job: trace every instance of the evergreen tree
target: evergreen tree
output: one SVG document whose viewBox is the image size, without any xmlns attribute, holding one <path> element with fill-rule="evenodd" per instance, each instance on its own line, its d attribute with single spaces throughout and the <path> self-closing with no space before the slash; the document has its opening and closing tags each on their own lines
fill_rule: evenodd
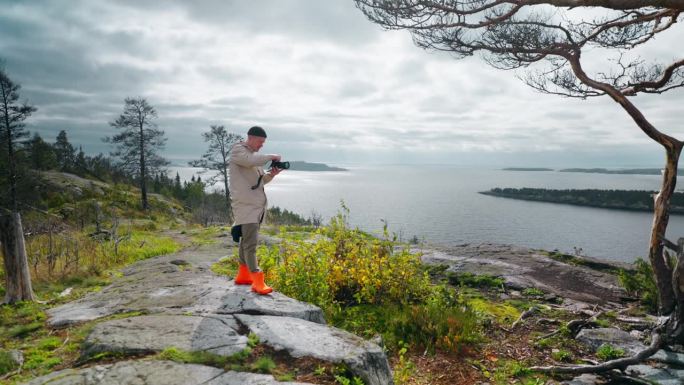
<svg viewBox="0 0 684 385">
<path fill-rule="evenodd" d="M 6 73 L 4 68 L 0 67 L 0 138 L 2 146 L 6 148 L 7 164 L 6 172 L 9 189 L 9 207 L 12 212 L 8 215 L 0 215 L 0 242 L 4 261 L 5 289 L 5 303 L 13 303 L 21 301 L 32 301 L 34 298 L 29 271 L 20 213 L 18 212 L 17 189 L 17 152 L 21 139 L 29 134 L 24 128 L 24 121 L 37 109 L 26 102 L 22 104 L 18 103 L 20 85 L 13 82 Z M 0 204 L 6 204 L 4 198 Z"/>
<path fill-rule="evenodd" d="M 75 149 L 68 140 L 67 136 L 66 131 L 62 130 L 59 133 L 53 146 L 59 167 L 60 171 L 70 172 L 74 168 L 75 158 Z"/>
<path fill-rule="evenodd" d="M 173 191 L 174 197 L 180 199 L 182 192 L 182 186 L 179 174 L 177 171 L 176 176 L 174 182 Z"/>
<path fill-rule="evenodd" d="M 75 162 L 75 169 L 79 171 L 81 173 L 86 173 L 88 170 L 86 156 L 82 148 L 82 146 L 79 146 L 79 151 L 76 157 Z"/>
<path fill-rule="evenodd" d="M 119 165 L 124 171 L 136 176 L 140 187 L 142 208 L 146 211 L 149 207 L 147 197 L 147 183 L 149 176 L 163 169 L 169 162 L 159 155 L 165 144 L 164 131 L 158 129 L 154 121 L 157 117 L 156 110 L 143 98 L 126 98 L 123 112 L 114 122 L 109 123 L 113 127 L 123 131 L 119 134 L 105 138 L 105 141 L 114 144 L 116 148 L 112 155 L 120 159 Z"/>
<path fill-rule="evenodd" d="M 26 147 L 31 164 L 31 168 L 38 170 L 48 170 L 58 168 L 58 164 L 55 152 L 50 144 L 44 141 L 40 135 L 36 133 L 31 140 L 26 143 Z"/>
<path fill-rule="evenodd" d="M 20 149 L 19 145 L 22 139 L 30 135 L 25 129 L 24 122 L 31 114 L 37 110 L 34 106 L 29 105 L 26 101 L 22 104 L 19 103 L 19 93 L 20 85 L 13 82 L 8 76 L 3 68 L 0 68 L 0 136 L 2 139 L 2 144 L 5 149 L 4 154 L 7 158 L 6 162 L 7 166 L 6 176 L 9 189 L 9 207 L 16 212 L 18 207 L 16 188 L 19 175 L 17 175 L 17 153 Z"/>
</svg>

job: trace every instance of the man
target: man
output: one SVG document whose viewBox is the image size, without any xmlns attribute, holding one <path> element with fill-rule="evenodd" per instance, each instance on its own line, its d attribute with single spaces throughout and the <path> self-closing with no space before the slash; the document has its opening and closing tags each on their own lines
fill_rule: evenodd
<svg viewBox="0 0 684 385">
<path fill-rule="evenodd" d="M 264 281 L 264 273 L 258 267 L 256 256 L 256 249 L 260 225 L 264 218 L 267 204 L 267 199 L 264 189 L 264 185 L 272 180 L 281 170 L 273 167 L 267 174 L 261 167 L 271 160 L 280 161 L 281 156 L 276 154 L 261 155 L 256 153 L 262 148 L 267 136 L 264 129 L 258 126 L 254 126 L 247 131 L 247 140 L 236 144 L 232 147 L 229 164 L 231 201 L 234 218 L 234 226 L 241 226 L 241 236 L 239 240 L 239 269 L 234 283 L 241 285 L 251 284 L 253 291 L 263 295 L 272 292 L 272 288 L 266 285 Z"/>
</svg>

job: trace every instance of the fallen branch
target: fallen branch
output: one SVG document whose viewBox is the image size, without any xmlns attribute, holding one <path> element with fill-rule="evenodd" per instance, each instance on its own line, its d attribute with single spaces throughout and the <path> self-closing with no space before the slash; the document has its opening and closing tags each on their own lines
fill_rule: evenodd
<svg viewBox="0 0 684 385">
<path fill-rule="evenodd" d="M 524 320 L 524 319 L 529 317 L 538 311 L 538 305 L 537 307 L 536 305 L 531 307 L 522 313 L 518 319 L 511 325 L 511 329 L 513 329 Z"/>
<path fill-rule="evenodd" d="M 652 337 L 652 341 L 649 347 L 639 352 L 631 357 L 622 358 L 608 361 L 598 365 L 578 366 L 536 366 L 529 368 L 532 371 L 541 373 L 560 374 L 572 374 L 574 375 L 586 373 L 599 373 L 609 371 L 614 369 L 618 369 L 622 370 L 628 366 L 637 364 L 641 362 L 656 353 L 664 343 L 664 339 L 660 333 L 654 332 Z"/>
<path fill-rule="evenodd" d="M 581 329 L 587 326 L 597 326 L 596 320 L 605 312 L 600 310 L 599 312 L 592 314 L 589 319 L 575 319 L 568 322 L 565 326 L 572 333 L 573 337 L 577 335 Z M 536 340 L 539 340 L 551 337 L 561 332 L 561 328 L 559 328 L 554 331 L 536 338 Z"/>
</svg>

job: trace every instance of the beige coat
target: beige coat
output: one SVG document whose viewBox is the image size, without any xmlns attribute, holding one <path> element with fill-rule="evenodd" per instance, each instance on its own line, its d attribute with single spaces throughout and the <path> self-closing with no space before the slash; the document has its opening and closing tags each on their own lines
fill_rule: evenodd
<svg viewBox="0 0 684 385">
<path fill-rule="evenodd" d="M 229 178 L 231 201 L 235 225 L 251 223 L 260 223 L 264 216 L 267 204 L 267 199 L 264 189 L 264 185 L 272 180 L 272 176 L 264 172 L 262 166 L 271 160 L 271 156 L 267 155 L 257 154 L 243 142 L 234 145 L 231 150 L 229 168 Z M 256 189 L 252 190 L 251 187 L 257 184 L 259 174 L 264 176 Z"/>
</svg>

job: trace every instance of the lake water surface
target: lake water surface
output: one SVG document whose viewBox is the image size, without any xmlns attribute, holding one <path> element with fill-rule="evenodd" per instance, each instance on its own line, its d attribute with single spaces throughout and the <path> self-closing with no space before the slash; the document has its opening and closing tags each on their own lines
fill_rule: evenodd
<svg viewBox="0 0 684 385">
<path fill-rule="evenodd" d="M 646 257 L 652 213 L 603 209 L 509 199 L 487 196 L 477 193 L 496 187 L 525 187 L 559 189 L 619 189 L 658 190 L 662 177 L 655 175 L 625 175 L 566 173 L 550 171 L 534 172 L 460 168 L 455 166 L 367 166 L 339 165 L 350 170 L 346 172 L 317 172 L 283 171 L 267 188 L 269 204 L 290 210 L 307 217 L 316 212 L 326 219 L 338 213 L 342 199 L 350 210 L 349 218 L 352 225 L 371 232 L 381 232 L 383 224 L 381 220 L 386 220 L 390 229 L 406 241 L 416 235 L 421 240 L 444 245 L 479 242 L 503 243 L 572 253 L 575 247 L 582 248 L 585 255 L 620 261 L 633 261 L 637 256 Z M 668 231 L 668 238 L 674 241 L 684 234 L 684 216 L 672 215 Z M 181 173 L 182 178 L 188 177 L 195 170 L 188 168 L 172 169 Z"/>
</svg>

